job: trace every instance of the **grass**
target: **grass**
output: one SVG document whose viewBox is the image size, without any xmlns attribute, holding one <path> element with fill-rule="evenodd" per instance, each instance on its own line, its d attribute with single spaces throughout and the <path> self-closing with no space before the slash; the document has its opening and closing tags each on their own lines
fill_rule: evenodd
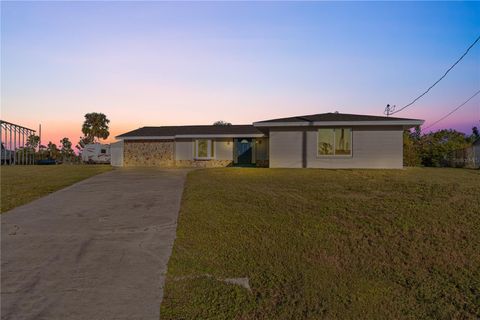
<svg viewBox="0 0 480 320">
<path fill-rule="evenodd" d="M 49 166 L 2 166 L 0 170 L 0 178 L 1 191 L 0 208 L 1 212 L 5 212 L 13 208 L 24 204 L 92 176 L 101 173 L 111 170 L 111 167 L 106 165 L 51 165 Z"/>
<path fill-rule="evenodd" d="M 162 319 L 448 319 L 477 319 L 480 315 L 480 171 L 457 169 L 357 170 L 263 169 L 231 168 L 199 170 L 189 173 L 184 193 L 175 244 L 169 263 L 164 298 L 161 308 Z M 223 278 L 248 277 L 251 291 L 240 286 L 226 283 Z"/>
</svg>

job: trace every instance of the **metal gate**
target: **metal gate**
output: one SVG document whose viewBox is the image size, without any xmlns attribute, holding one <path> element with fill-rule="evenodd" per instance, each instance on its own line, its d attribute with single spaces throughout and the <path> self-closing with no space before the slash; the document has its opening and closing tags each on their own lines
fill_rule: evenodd
<svg viewBox="0 0 480 320">
<path fill-rule="evenodd" d="M 0 152 L 1 160 L 1 165 L 10 165 L 23 164 L 27 165 L 35 163 L 35 149 L 31 147 L 27 146 L 28 138 L 32 135 L 34 135 L 36 131 L 22 126 L 5 121 L 0 120 L 0 134 L 1 148 Z"/>
</svg>

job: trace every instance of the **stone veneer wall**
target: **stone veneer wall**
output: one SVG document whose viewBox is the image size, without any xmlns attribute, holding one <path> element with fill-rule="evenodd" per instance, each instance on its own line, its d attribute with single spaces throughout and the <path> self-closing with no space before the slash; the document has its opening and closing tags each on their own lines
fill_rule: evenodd
<svg viewBox="0 0 480 320">
<path fill-rule="evenodd" d="M 176 160 L 175 163 L 177 167 L 196 167 L 203 168 L 222 167 L 227 167 L 233 165 L 233 161 L 231 160 Z"/>
<path fill-rule="evenodd" d="M 269 166 L 269 160 L 256 160 L 256 166 L 259 167 L 263 167 L 268 168 Z"/>
<path fill-rule="evenodd" d="M 150 166 L 171 167 L 175 166 L 174 153 L 174 140 L 135 140 L 131 141 L 127 140 L 124 143 L 124 166 Z"/>
<path fill-rule="evenodd" d="M 126 140 L 124 143 L 124 166 L 147 166 L 170 167 L 193 167 L 202 168 L 225 167 L 233 166 L 233 160 L 227 160 L 175 160 L 175 142 L 172 140 Z M 256 167 L 269 167 L 269 161 L 256 159 Z"/>
</svg>

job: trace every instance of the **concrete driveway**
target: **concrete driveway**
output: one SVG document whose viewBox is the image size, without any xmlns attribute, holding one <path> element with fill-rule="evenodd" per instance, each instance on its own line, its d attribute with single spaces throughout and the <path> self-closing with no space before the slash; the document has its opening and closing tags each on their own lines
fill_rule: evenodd
<svg viewBox="0 0 480 320">
<path fill-rule="evenodd" d="M 163 294 L 164 276 L 175 236 L 177 218 L 187 170 L 121 169 L 96 176 L 1 215 L 1 319 L 159 319 L 160 302 Z"/>
</svg>

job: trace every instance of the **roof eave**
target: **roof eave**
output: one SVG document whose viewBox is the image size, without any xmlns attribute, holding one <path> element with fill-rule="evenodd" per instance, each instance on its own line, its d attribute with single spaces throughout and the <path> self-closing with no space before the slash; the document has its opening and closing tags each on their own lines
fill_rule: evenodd
<svg viewBox="0 0 480 320">
<path fill-rule="evenodd" d="M 198 139 L 205 138 L 258 138 L 265 137 L 265 134 L 261 133 L 249 133 L 247 134 L 188 134 L 169 136 L 116 136 L 115 138 L 118 140 L 170 140 L 178 138 L 200 138 Z"/>
<path fill-rule="evenodd" d="M 250 138 L 263 137 L 266 135 L 262 133 L 252 133 L 244 134 L 246 133 L 241 133 L 239 134 L 190 134 L 176 135 L 175 138 Z"/>
<path fill-rule="evenodd" d="M 397 126 L 412 127 L 424 124 L 424 120 L 411 119 L 413 120 L 392 120 L 384 121 L 380 120 L 374 121 L 315 121 L 309 122 L 305 121 L 301 122 L 255 122 L 252 124 L 256 127 L 287 127 L 320 126 Z"/>
<path fill-rule="evenodd" d="M 114 137 L 118 140 L 171 140 L 175 138 L 175 136 L 125 136 L 122 135 Z"/>
</svg>

